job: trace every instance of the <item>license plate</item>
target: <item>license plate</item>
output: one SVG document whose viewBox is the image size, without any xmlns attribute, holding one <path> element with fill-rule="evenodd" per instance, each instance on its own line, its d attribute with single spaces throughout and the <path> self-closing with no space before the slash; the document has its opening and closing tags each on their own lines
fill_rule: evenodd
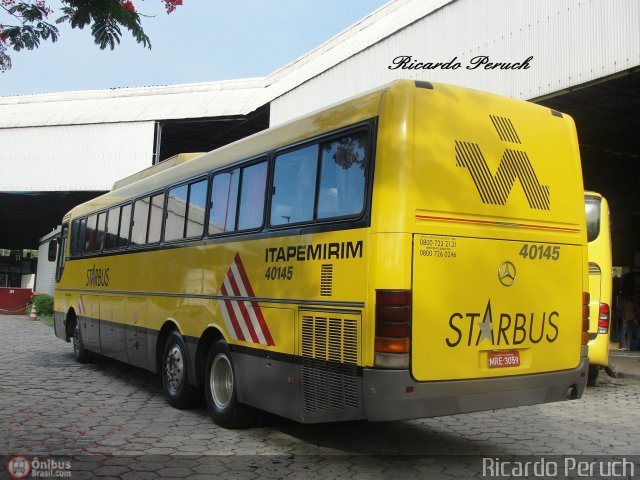
<svg viewBox="0 0 640 480">
<path fill-rule="evenodd" d="M 512 367 L 516 367 L 520 365 L 520 360 L 519 351 L 489 351 L 487 359 L 488 359 L 488 368 Z"/>
</svg>

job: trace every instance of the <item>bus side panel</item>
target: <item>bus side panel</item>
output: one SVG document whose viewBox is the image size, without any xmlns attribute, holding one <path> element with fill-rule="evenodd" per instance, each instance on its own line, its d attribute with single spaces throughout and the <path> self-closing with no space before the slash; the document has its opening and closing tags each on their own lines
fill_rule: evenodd
<svg viewBox="0 0 640 480">
<path fill-rule="evenodd" d="M 126 303 L 124 319 L 126 323 L 126 354 L 129 363 L 155 372 L 154 358 L 149 358 L 149 352 L 154 350 L 155 343 L 151 343 L 146 326 L 146 299 L 134 297 L 126 297 Z"/>
<path fill-rule="evenodd" d="M 101 353 L 100 336 L 100 296 L 94 295 L 81 294 L 79 302 L 80 304 L 80 312 L 78 315 L 78 320 L 80 324 L 80 332 L 85 348 L 96 353 Z"/>
<path fill-rule="evenodd" d="M 125 298 L 104 295 L 100 297 L 100 338 L 102 354 L 121 361 L 127 361 L 126 334 L 126 324 L 121 323 L 125 317 Z"/>
<path fill-rule="evenodd" d="M 296 377 L 296 363 L 293 357 L 289 355 L 238 347 L 232 347 L 236 370 L 238 389 L 238 397 L 241 402 L 257 407 L 275 414 L 290 418 L 298 418 L 297 399 L 299 387 Z M 289 308 L 262 308 L 262 312 L 271 325 L 278 329 L 294 332 L 295 328 L 294 310 Z M 281 332 L 274 333 L 278 337 L 282 339 Z"/>
</svg>

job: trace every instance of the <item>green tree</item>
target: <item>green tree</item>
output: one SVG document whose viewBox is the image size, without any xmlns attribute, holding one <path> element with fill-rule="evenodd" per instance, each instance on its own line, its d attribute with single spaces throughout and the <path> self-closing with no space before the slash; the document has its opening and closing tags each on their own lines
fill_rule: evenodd
<svg viewBox="0 0 640 480">
<path fill-rule="evenodd" d="M 68 22 L 72 28 L 90 27 L 94 42 L 102 49 L 109 47 L 112 51 L 120 42 L 123 28 L 129 31 L 136 41 L 146 47 L 151 48 L 151 42 L 141 26 L 141 17 L 131 0 L 61 0 L 60 17 L 55 20 L 56 24 Z M 47 20 L 54 13 L 45 0 L 0 0 L 0 73 L 11 69 L 11 58 L 8 52 L 10 48 L 16 51 L 37 49 L 42 41 L 56 42 L 59 37 L 59 29 Z M 178 5 L 182 5 L 182 0 L 159 0 L 164 4 L 167 14 L 172 13 Z"/>
</svg>

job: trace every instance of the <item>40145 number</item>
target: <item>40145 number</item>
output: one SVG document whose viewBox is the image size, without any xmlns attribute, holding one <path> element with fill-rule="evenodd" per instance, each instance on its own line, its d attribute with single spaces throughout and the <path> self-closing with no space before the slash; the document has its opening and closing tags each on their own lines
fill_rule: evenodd
<svg viewBox="0 0 640 480">
<path fill-rule="evenodd" d="M 293 266 L 278 267 L 274 266 L 275 267 L 268 267 L 265 273 L 265 278 L 268 280 L 291 280 L 293 277 Z"/>
<path fill-rule="evenodd" d="M 531 244 L 524 244 L 521 249 L 519 253 L 520 256 L 526 259 L 537 260 L 558 260 L 560 256 L 560 246 L 550 246 Z"/>
</svg>

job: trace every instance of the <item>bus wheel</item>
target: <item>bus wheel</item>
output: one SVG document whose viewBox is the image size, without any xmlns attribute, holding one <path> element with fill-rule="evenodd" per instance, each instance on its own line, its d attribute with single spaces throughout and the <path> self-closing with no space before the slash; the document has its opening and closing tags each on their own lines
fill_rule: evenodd
<svg viewBox="0 0 640 480">
<path fill-rule="evenodd" d="M 174 407 L 180 409 L 187 409 L 197 406 L 198 394 L 198 390 L 188 384 L 188 376 L 186 351 L 182 337 L 179 332 L 173 331 L 169 335 L 166 341 L 163 353 L 161 371 L 164 393 L 169 403 Z"/>
<path fill-rule="evenodd" d="M 205 393 L 208 409 L 215 422 L 222 427 L 233 429 L 247 427 L 255 421 L 257 414 L 257 410 L 247 405 L 240 403 L 237 398 L 237 385 L 229 345 L 223 340 L 218 340 L 211 349 L 207 359 L 205 375 Z"/>
<path fill-rule="evenodd" d="M 596 365 L 589 365 L 588 377 L 587 384 L 590 386 L 594 386 L 598 377 L 599 371 L 599 367 Z"/>
<path fill-rule="evenodd" d="M 72 339 L 73 346 L 74 352 L 74 356 L 77 362 L 84 364 L 89 361 L 89 352 L 84 348 L 80 333 L 79 321 L 77 319 L 74 323 Z"/>
</svg>

